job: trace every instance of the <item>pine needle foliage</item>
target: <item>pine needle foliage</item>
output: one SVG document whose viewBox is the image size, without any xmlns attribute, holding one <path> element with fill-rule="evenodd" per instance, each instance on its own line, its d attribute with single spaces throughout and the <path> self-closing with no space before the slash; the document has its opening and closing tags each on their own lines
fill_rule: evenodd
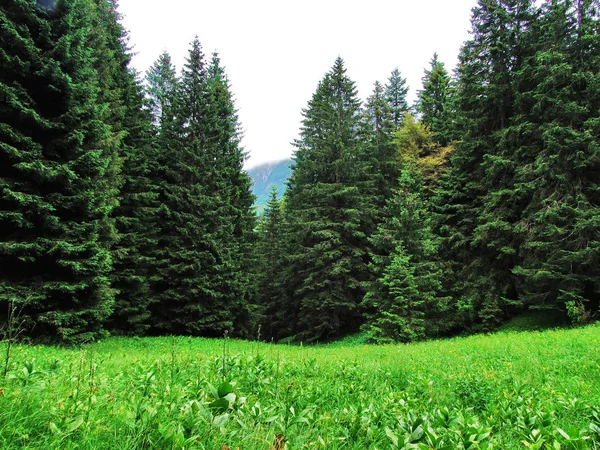
<svg viewBox="0 0 600 450">
<path fill-rule="evenodd" d="M 115 231 L 110 216 L 117 202 L 120 135 L 111 129 L 110 102 L 102 94 L 100 51 L 92 45 L 95 35 L 93 27 L 97 11 L 94 3 L 86 0 L 58 1 L 53 10 L 39 9 L 32 1 L 16 0 L 0 8 L 0 66 L 0 150 L 3 162 L 0 169 L 0 303 L 15 302 L 22 307 L 27 329 L 35 334 L 73 343 L 88 341 L 103 335 L 103 323 L 111 312 L 115 293 L 109 281 L 113 262 L 109 244 L 114 241 Z"/>
<path fill-rule="evenodd" d="M 364 147 L 361 104 L 358 99 L 354 82 L 348 77 L 342 59 L 338 58 L 334 65 L 321 82 L 305 110 L 300 137 L 296 142 L 295 163 L 286 196 L 286 204 L 291 229 L 292 249 L 289 258 L 288 277 L 294 290 L 293 295 L 299 301 L 298 322 L 298 338 L 306 340 L 329 339 L 357 329 L 361 322 L 360 303 L 364 293 L 362 285 L 367 276 L 367 241 L 364 210 L 369 207 L 367 199 L 362 195 L 365 183 L 369 180 Z"/>
</svg>

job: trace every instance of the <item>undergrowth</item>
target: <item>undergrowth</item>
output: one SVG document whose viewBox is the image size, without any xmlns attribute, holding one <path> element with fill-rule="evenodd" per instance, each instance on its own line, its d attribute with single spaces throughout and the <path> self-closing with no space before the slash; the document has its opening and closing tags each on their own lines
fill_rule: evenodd
<svg viewBox="0 0 600 450">
<path fill-rule="evenodd" d="M 356 341 L 316 347 L 275 345 L 240 341 L 181 338 L 114 338 L 78 349 L 13 345 L 7 379 L 0 379 L 0 449 L 265 449 L 520 449 L 600 449 L 600 325 L 585 328 L 524 333 L 512 332 L 395 346 L 368 346 Z"/>
</svg>

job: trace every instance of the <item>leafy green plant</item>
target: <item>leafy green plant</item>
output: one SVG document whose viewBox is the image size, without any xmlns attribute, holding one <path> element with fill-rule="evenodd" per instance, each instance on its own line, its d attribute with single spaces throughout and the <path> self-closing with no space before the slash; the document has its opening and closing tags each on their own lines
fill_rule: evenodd
<svg viewBox="0 0 600 450">
<path fill-rule="evenodd" d="M 591 414 L 591 418 L 592 420 L 589 426 L 590 430 L 595 436 L 599 441 L 600 439 L 600 409 L 597 408 L 599 407 L 596 407 L 592 409 Z"/>
<path fill-rule="evenodd" d="M 236 401 L 238 401 L 238 405 L 245 402 L 244 398 L 239 399 L 233 391 L 234 387 L 232 383 L 228 382 L 223 382 L 216 388 L 208 382 L 207 385 L 209 391 L 213 399 L 209 406 L 214 411 L 223 413 L 236 405 Z"/>
<path fill-rule="evenodd" d="M 30 360 L 25 361 L 21 370 L 14 373 L 9 374 L 8 377 L 10 379 L 15 379 L 20 381 L 23 386 L 28 385 L 33 383 L 42 381 L 42 379 L 46 372 L 38 369 L 37 367 L 35 357 Z"/>
</svg>

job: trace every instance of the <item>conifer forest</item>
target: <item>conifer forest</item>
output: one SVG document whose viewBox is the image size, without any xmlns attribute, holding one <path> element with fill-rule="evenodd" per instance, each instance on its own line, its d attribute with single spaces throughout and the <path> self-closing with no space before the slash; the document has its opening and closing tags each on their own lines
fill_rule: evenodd
<svg viewBox="0 0 600 450">
<path fill-rule="evenodd" d="M 131 68 L 132 51 L 115 0 L 2 0 L 0 7 L 0 328 L 18 321 L 19 333 L 36 341 L 79 345 L 112 336 L 182 336 L 250 338 L 270 341 L 323 343 L 361 332 L 373 343 L 397 343 L 491 331 L 526 311 L 541 310 L 552 313 L 565 324 L 585 324 L 600 319 L 600 3 L 596 0 L 480 0 L 472 12 L 470 38 L 462 45 L 457 68 L 447 67 L 433 54 L 414 104 L 410 104 L 401 66 L 391 71 L 388 79 L 374 82 L 371 95 L 362 100 L 342 57 L 332 61 L 302 112 L 303 120 L 296 138 L 293 170 L 281 199 L 275 190 L 261 215 L 255 209 L 232 85 L 218 53 L 206 54 L 199 39 L 192 39 L 184 66 L 177 68 L 165 51 L 144 74 Z"/>
</svg>

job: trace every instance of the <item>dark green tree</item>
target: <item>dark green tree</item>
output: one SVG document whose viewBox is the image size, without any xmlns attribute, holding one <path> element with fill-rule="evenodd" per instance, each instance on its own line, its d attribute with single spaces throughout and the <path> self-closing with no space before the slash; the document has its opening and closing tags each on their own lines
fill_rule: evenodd
<svg viewBox="0 0 600 450">
<path fill-rule="evenodd" d="M 290 301 L 298 305 L 298 313 L 290 315 L 299 339 L 329 339 L 357 329 L 361 321 L 360 303 L 364 294 L 362 285 L 367 277 L 367 246 L 364 211 L 371 208 L 361 194 L 363 187 L 362 183 L 370 177 L 365 156 L 361 106 L 354 83 L 348 77 L 342 61 L 340 57 L 321 82 L 305 110 L 300 136 L 296 143 L 295 163 L 286 194 L 286 205 L 290 228 L 291 244 L 287 274 L 289 286 L 293 291 Z"/>
<path fill-rule="evenodd" d="M 397 129 L 401 126 L 404 116 L 409 110 L 407 99 L 409 88 L 406 84 L 406 79 L 402 77 L 398 68 L 395 68 L 392 72 L 388 81 L 388 83 L 385 87 L 385 96 L 392 111 L 393 123 Z"/>
<path fill-rule="evenodd" d="M 423 197 L 421 178 L 417 168 L 409 162 L 403 165 L 395 195 L 388 200 L 384 214 L 384 219 L 377 231 L 370 239 L 373 249 L 373 257 L 369 267 L 373 274 L 374 281 L 370 282 L 363 302 L 366 312 L 367 320 L 363 327 L 373 341 L 380 343 L 412 341 L 436 334 L 440 326 L 436 318 L 443 309 L 445 300 L 438 296 L 441 286 L 441 270 L 437 258 L 438 241 L 431 230 L 432 216 Z"/>
<path fill-rule="evenodd" d="M 519 241 L 513 230 L 490 217 L 484 206 L 500 181 L 490 173 L 490 165 L 498 155 L 500 136 L 514 116 L 515 78 L 530 50 L 526 34 L 537 13 L 530 0 L 481 0 L 473 10 L 472 25 L 473 38 L 465 43 L 461 52 L 458 73 L 458 94 L 456 124 L 463 137 L 453 155 L 448 176 L 443 178 L 436 202 L 439 206 L 441 221 L 439 230 L 443 238 L 443 259 L 447 261 L 445 287 L 453 291 L 458 309 L 467 313 L 467 322 L 478 321 L 488 328 L 498 323 L 517 298 L 516 281 L 512 271 L 516 263 L 516 250 Z M 514 210 L 522 207 L 516 200 Z"/>
<path fill-rule="evenodd" d="M 256 225 L 256 217 L 253 207 L 255 197 L 251 191 L 252 180 L 242 168 L 246 157 L 240 141 L 242 133 L 228 79 L 217 53 L 213 53 L 208 72 L 208 95 L 205 132 L 207 154 L 214 163 L 208 165 L 209 171 L 204 181 L 212 191 L 211 196 L 216 205 L 213 226 L 221 248 L 223 265 L 221 273 L 222 280 L 219 287 L 223 299 L 218 308 L 225 306 L 233 319 L 233 326 L 238 336 L 250 336 L 254 329 L 256 321 L 252 314 L 256 306 L 254 270 L 252 266 L 256 236 L 254 229 Z"/>
<path fill-rule="evenodd" d="M 202 304 L 205 283 L 210 276 L 208 268 L 217 265 L 213 252 L 214 243 L 210 242 L 211 236 L 204 214 L 211 202 L 202 183 L 207 162 L 199 143 L 202 138 L 202 131 L 199 122 L 203 116 L 206 94 L 206 62 L 199 42 L 196 38 L 192 43 L 174 101 L 169 95 L 152 97 L 160 105 L 159 132 L 158 141 L 164 178 L 161 188 L 161 234 L 158 246 L 164 250 L 159 260 L 158 281 L 154 287 L 159 301 L 152 308 L 152 322 L 155 332 L 162 333 L 199 335 L 204 331 L 195 326 L 205 317 Z M 152 70 L 157 68 L 157 84 L 170 82 L 161 77 L 169 77 L 171 66 L 163 54 Z M 219 334 L 227 327 L 223 326 Z M 176 107 L 173 111 L 170 106 Z"/>
<path fill-rule="evenodd" d="M 157 209 L 154 214 L 157 245 L 151 251 L 151 262 L 154 267 L 149 270 L 150 294 L 152 298 L 150 306 L 150 322 L 153 332 L 167 332 L 169 326 L 167 321 L 161 321 L 162 307 L 168 308 L 167 303 L 160 304 L 160 301 L 172 284 L 168 277 L 171 264 L 171 258 L 178 234 L 178 224 L 172 212 L 172 208 L 177 208 L 172 192 L 180 181 L 178 177 L 178 163 L 181 131 L 182 127 L 176 115 L 178 105 L 179 85 L 175 69 L 167 52 L 163 52 L 146 73 L 145 91 L 154 125 L 154 146 L 156 150 L 155 164 L 148 175 L 157 193 Z"/>
<path fill-rule="evenodd" d="M 123 142 L 123 168 L 124 184 L 121 190 L 119 208 L 114 212 L 119 237 L 113 249 L 114 257 L 113 286 L 118 292 L 115 299 L 114 311 L 109 324 L 111 330 L 121 333 L 141 335 L 149 329 L 150 306 L 155 300 L 152 287 L 158 271 L 157 248 L 159 237 L 158 209 L 159 187 L 154 176 L 157 170 L 157 150 L 153 141 L 152 118 L 145 104 L 143 91 L 131 72 L 131 82 L 124 94 L 124 105 L 126 109 L 124 120 L 125 136 Z"/>
<path fill-rule="evenodd" d="M 372 172 L 374 177 L 373 183 L 375 200 L 373 204 L 375 209 L 372 214 L 376 228 L 379 218 L 387 200 L 391 198 L 396 188 L 400 170 L 399 155 L 394 140 L 394 132 L 396 128 L 394 120 L 394 113 L 385 95 L 385 88 L 377 81 L 371 96 L 368 97 L 365 107 L 365 120 L 367 127 L 366 141 L 367 147 L 367 152 L 371 159 Z"/>
<path fill-rule="evenodd" d="M 119 237 L 113 246 L 114 263 L 112 285 L 117 291 L 113 312 L 108 325 L 113 332 L 141 335 L 147 330 L 150 313 L 149 305 L 153 300 L 151 289 L 152 275 L 156 273 L 155 253 L 157 246 L 157 228 L 158 186 L 151 175 L 156 171 L 157 155 L 153 141 L 152 118 L 145 101 L 143 90 L 134 73 L 129 67 L 131 56 L 127 47 L 127 33 L 121 25 L 116 3 L 112 1 L 98 1 L 98 23 L 95 30 L 103 30 L 101 35 L 105 41 L 102 60 L 104 67 L 105 86 L 101 90 L 110 100 L 112 114 L 111 128 L 122 135 L 120 153 L 122 161 L 122 173 L 123 183 L 119 197 L 119 207 L 113 212 Z"/>
<path fill-rule="evenodd" d="M 452 138 L 454 125 L 452 121 L 452 80 L 445 67 L 444 63 L 439 61 L 436 52 L 430 62 L 430 68 L 425 70 L 425 74 L 422 79 L 423 85 L 423 89 L 418 92 L 418 99 L 415 108 L 420 116 L 420 121 L 431 129 L 434 134 L 434 139 L 442 145 L 446 146 L 451 142 Z"/>
<path fill-rule="evenodd" d="M 111 106 L 101 94 L 103 79 L 96 58 L 100 55 L 95 45 L 94 21 L 98 13 L 94 3 L 86 0 L 58 1 L 53 10 L 38 9 L 31 0 L 14 0 L 0 7 L 0 151 L 2 158 L 0 175 L 0 305 L 14 300 L 21 307 L 30 332 L 72 343 L 87 341 L 102 335 L 104 322 L 111 312 L 114 296 L 110 283 L 112 261 L 109 245 L 115 234 L 110 215 L 116 203 L 119 134 L 112 132 L 107 111 Z"/>
<path fill-rule="evenodd" d="M 575 322 L 582 322 L 598 314 L 600 299 L 600 285 L 598 279 L 600 236 L 598 224 L 600 216 L 600 193 L 598 175 L 600 168 L 600 92 L 597 87 L 600 76 L 599 6 L 591 1 L 552 0 L 545 3 L 534 31 L 535 52 L 525 62 L 519 77 L 520 94 L 516 103 L 519 114 L 503 137 L 505 156 L 512 155 L 514 162 L 512 188 L 489 209 L 496 214 L 507 210 L 506 202 L 511 198 L 521 198 L 525 206 L 517 211 L 519 220 L 516 224 L 523 237 L 520 252 L 522 259 L 514 271 L 518 277 L 522 303 L 529 307 L 558 309 L 567 312 Z"/>
<path fill-rule="evenodd" d="M 258 303 L 261 308 L 261 317 L 262 335 L 268 338 L 279 339 L 286 334 L 281 332 L 287 329 L 284 300 L 285 296 L 282 287 L 282 279 L 281 275 L 284 264 L 284 240 L 284 232 L 283 213 L 281 205 L 281 200 L 277 198 L 277 190 L 274 186 L 269 194 L 269 199 L 258 223 L 257 230 L 258 280 Z"/>
<path fill-rule="evenodd" d="M 166 146 L 165 165 L 164 200 L 161 209 L 163 215 L 160 246 L 167 249 L 156 288 L 161 301 L 153 307 L 153 320 L 157 332 L 211 336 L 218 336 L 235 326 L 238 334 L 245 334 L 249 325 L 249 291 L 254 282 L 250 277 L 251 250 L 255 218 L 251 209 L 253 198 L 250 189 L 250 179 L 242 170 L 244 154 L 240 144 L 240 130 L 227 79 L 216 55 L 207 65 L 199 40 L 195 39 L 192 43 L 188 59 L 184 67 L 175 100 L 163 102 L 156 90 L 153 94 L 161 106 L 159 143 Z M 163 74 L 157 79 L 169 87 L 170 70 L 167 58 L 162 58 L 160 65 Z M 173 103 L 176 113 L 171 118 L 170 107 Z"/>
</svg>

